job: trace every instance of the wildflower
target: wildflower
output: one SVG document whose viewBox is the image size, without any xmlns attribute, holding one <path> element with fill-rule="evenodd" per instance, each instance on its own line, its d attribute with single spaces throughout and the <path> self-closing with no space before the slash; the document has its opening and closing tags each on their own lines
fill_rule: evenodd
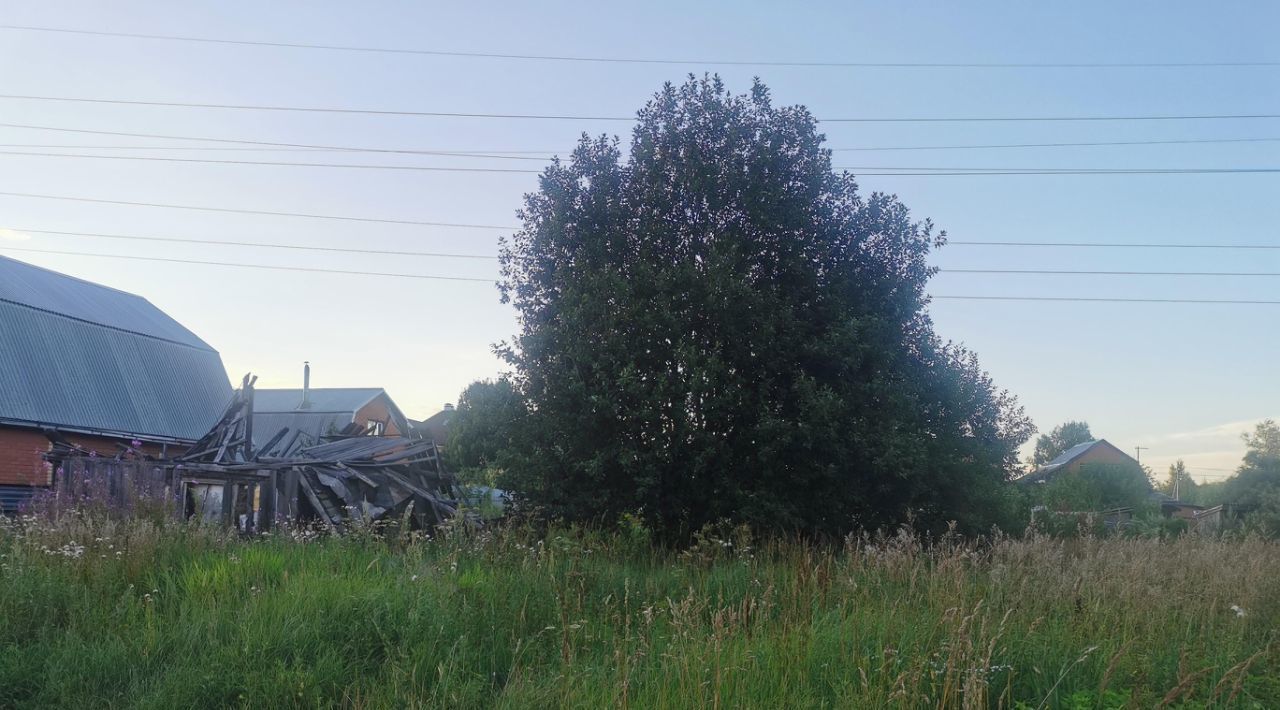
<svg viewBox="0 0 1280 710">
<path fill-rule="evenodd" d="M 139 448 L 142 446 L 142 442 L 138 439 L 133 439 L 130 443 L 133 448 Z"/>
<path fill-rule="evenodd" d="M 1243 618 L 1246 614 L 1246 610 L 1241 607 L 1234 604 L 1229 607 L 1236 614 L 1237 618 Z"/>
<path fill-rule="evenodd" d="M 415 582 L 418 580 L 418 576 L 419 575 L 415 574 L 411 576 L 410 580 L 411 582 Z"/>
</svg>

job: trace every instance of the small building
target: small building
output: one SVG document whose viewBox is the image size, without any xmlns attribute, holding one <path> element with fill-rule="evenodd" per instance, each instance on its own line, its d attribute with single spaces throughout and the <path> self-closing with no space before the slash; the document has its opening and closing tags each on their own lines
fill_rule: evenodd
<svg viewBox="0 0 1280 710">
<path fill-rule="evenodd" d="M 427 439 L 434 441 L 441 449 L 446 445 L 451 430 L 449 426 L 456 413 L 454 405 L 450 403 L 445 403 L 441 411 L 422 421 L 410 421 L 414 438 Z"/>
<path fill-rule="evenodd" d="M 1041 466 L 1031 473 L 1018 479 L 1019 482 L 1030 483 L 1045 482 L 1061 474 L 1078 472 L 1086 465 L 1132 466 L 1139 467 L 1140 463 L 1104 439 L 1099 439 L 1082 443 L 1068 449 L 1048 463 Z"/>
<path fill-rule="evenodd" d="M 0 256 L 0 506 L 10 509 L 38 488 L 52 484 L 53 470 L 41 459 L 56 440 L 105 456 L 114 456 L 127 446 L 155 455 L 180 453 L 212 427 L 231 398 L 232 390 L 218 352 L 178 322 L 140 296 Z"/>
<path fill-rule="evenodd" d="M 304 370 L 304 386 L 300 389 L 255 389 L 253 403 L 253 438 L 256 446 L 264 446 L 283 428 L 291 430 L 282 442 L 288 448 L 319 444 L 329 438 L 352 432 L 375 436 L 409 436 L 410 423 L 383 388 L 311 388 L 309 363 Z"/>
</svg>

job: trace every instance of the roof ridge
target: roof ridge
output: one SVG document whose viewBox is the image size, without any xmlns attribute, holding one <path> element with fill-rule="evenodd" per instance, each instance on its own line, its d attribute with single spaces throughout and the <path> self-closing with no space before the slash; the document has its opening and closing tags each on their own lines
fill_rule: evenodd
<svg viewBox="0 0 1280 710">
<path fill-rule="evenodd" d="M 92 286 L 112 291 L 141 300 L 156 308 L 156 306 L 144 297 L 134 293 L 72 275 L 61 272 L 29 262 L 0 254 L 0 258 L 49 273 L 59 277 L 74 280 Z"/>
<path fill-rule="evenodd" d="M 6 298 L 0 296 L 0 302 L 73 321 L 106 329 L 177 345 L 197 350 L 219 354 L 217 351 L 193 333 L 187 331 L 196 340 L 202 343 L 203 347 L 156 335 L 126 328 L 110 325 L 44 308 Z"/>
</svg>

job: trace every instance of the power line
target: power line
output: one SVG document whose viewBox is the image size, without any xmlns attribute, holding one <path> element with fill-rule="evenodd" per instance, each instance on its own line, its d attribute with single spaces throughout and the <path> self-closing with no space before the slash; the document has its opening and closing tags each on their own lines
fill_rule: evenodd
<svg viewBox="0 0 1280 710">
<path fill-rule="evenodd" d="M 67 153 L 32 152 L 0 150 L 0 155 L 27 157 L 54 157 L 84 159 L 117 160 L 176 163 L 255 166 L 328 168 L 439 172 L 539 174 L 544 171 L 535 169 L 439 166 L 329 163 L 278 161 L 260 161 L 204 158 L 186 158 L 159 156 L 73 154 Z"/>
<path fill-rule="evenodd" d="M 1280 300 L 1231 300 L 1131 298 L 1085 297 L 1043 297 L 1021 296 L 983 296 L 961 295 L 932 295 L 931 299 L 958 300 L 1050 302 L 1087 302 L 1110 303 L 1150 303 L 1173 304 L 1211 304 L 1234 305 L 1280 305 Z"/>
<path fill-rule="evenodd" d="M 0 192 L 1 196 L 106 204 L 229 213 L 308 218 L 373 223 L 400 224 L 404 225 L 482 229 L 511 230 L 519 228 L 493 225 L 456 223 L 395 219 L 358 217 L 231 208 L 128 201 L 16 192 Z"/>
<path fill-rule="evenodd" d="M 1110 276 L 1162 276 L 1185 277 L 1280 277 L 1280 272 L 1186 272 L 1154 271 L 1116 271 L 1094 270 L 1051 270 L 1029 269 L 945 269 L 939 269 L 941 273 L 964 274 L 1045 275 L 1087 275 Z"/>
<path fill-rule="evenodd" d="M 225 262 L 111 254 L 89 253 L 74 251 L 52 250 L 0 246 L 0 251 L 4 251 L 136 260 L 158 262 L 291 271 L 369 276 L 496 283 L 493 279 L 416 274 L 406 273 L 325 269 L 306 267 L 263 265 L 238 262 Z M 1280 305 L 1280 301 L 1248 300 L 1168 299 L 1080 297 L 981 296 L 961 295 L 932 295 L 932 300 L 963 300 L 1089 302 L 1244 305 Z"/>
<path fill-rule="evenodd" d="M 201 141 L 215 143 L 234 143 L 245 146 L 268 146 L 323 151 L 374 152 L 381 154 L 432 155 L 471 157 L 498 157 L 509 159 L 508 154 L 523 154 L 530 155 L 553 154 L 558 151 L 469 151 L 410 150 L 412 148 L 376 148 L 368 147 L 315 145 L 315 143 L 283 143 L 271 141 L 248 141 L 248 139 L 199 137 L 195 136 L 172 136 L 162 133 L 128 133 L 121 130 L 93 130 L 85 128 L 61 128 L 50 125 L 35 125 L 19 123 L 0 123 L 0 128 L 19 128 L 33 130 L 54 130 L 61 133 L 87 133 L 96 136 L 111 136 L 133 138 L 158 138 L 170 141 Z M 521 157 L 521 160 L 544 160 L 539 157 Z M 174 146 L 175 150 L 184 150 L 185 146 Z"/>
<path fill-rule="evenodd" d="M 195 141 L 267 146 L 302 150 L 359 152 L 492 158 L 499 159 L 547 160 L 552 155 L 566 151 L 552 150 L 401 149 L 274 142 L 270 141 L 95 130 L 8 123 L 0 123 L 0 127 L 126 137 Z M 1081 142 L 904 146 L 829 147 L 832 152 L 951 150 L 1119 146 L 1280 142 L 1280 138 L 1256 137 L 1248 138 Z M 173 150 L 202 150 L 194 147 L 173 146 Z"/>
<path fill-rule="evenodd" d="M 979 241 L 947 240 L 946 246 L 956 245 L 960 246 L 1041 247 L 1090 248 L 1147 248 L 1170 249 L 1229 249 L 1252 250 L 1269 250 L 1280 249 L 1280 244 L 1251 245 L 1247 244 L 1190 244 L 1168 243 L 1112 243 L 1090 242 L 1036 242 L 1014 241 Z"/>
<path fill-rule="evenodd" d="M 469 259 L 497 260 L 496 255 L 469 254 L 356 248 L 323 247 L 319 246 L 188 238 L 81 232 L 36 229 L 13 227 L 13 231 L 24 233 L 52 235 L 179 243 L 210 245 L 256 247 L 282 249 L 360 254 Z"/>
<path fill-rule="evenodd" d="M 1280 172 L 1280 168 L 1264 167 L 1233 168 L 957 168 L 900 167 L 879 166 L 833 166 L 833 170 L 850 171 L 862 176 L 929 176 L 1032 175 L 1115 175 L 1268 174 Z M 41 157 L 197 164 L 375 170 L 493 174 L 541 174 L 544 170 L 536 169 L 379 164 L 330 163 L 171 157 L 147 155 L 102 155 L 0 150 L 0 155 L 20 157 Z"/>
<path fill-rule="evenodd" d="M 1280 138 L 1262 138 L 1194 139 L 1119 141 L 1026 143 L 1002 144 L 929 145 L 925 146 L 885 146 L 829 148 L 834 152 L 877 151 L 916 151 L 941 150 L 1002 149 L 1080 147 L 1124 146 L 1206 144 L 1254 143 L 1263 142 L 1280 142 Z"/>
<path fill-rule="evenodd" d="M 0 127 L 127 137 L 212 142 L 300 149 L 346 152 L 356 152 L 467 157 L 489 157 L 509 159 L 544 160 L 539 157 L 510 157 L 504 154 L 529 153 L 552 153 L 556 151 L 452 151 L 380 148 L 291 143 L 238 139 L 168 135 L 164 134 L 75 129 L 25 124 L 0 123 Z M 185 147 L 174 147 L 181 150 Z"/>
<path fill-rule="evenodd" d="M 406 250 L 388 250 L 287 244 L 124 234 L 98 233 L 11 227 L 13 231 L 22 233 L 144 241 L 209 245 L 254 247 L 358 254 L 493 260 L 499 259 L 496 255 L 429 252 Z M 1280 272 L 1177 272 L 1129 271 L 1053 270 L 940 268 L 939 273 L 968 274 L 1008 274 L 1065 275 L 1228 277 L 1280 277 Z"/>
<path fill-rule="evenodd" d="M 1152 62 L 1081 62 L 1059 63 L 1035 62 L 1014 63 L 956 62 L 863 62 L 837 61 L 797 61 L 677 59 L 473 52 L 306 43 L 241 40 L 191 36 L 98 31 L 5 24 L 0 29 L 122 38 L 203 43 L 210 44 L 369 53 L 511 60 L 527 60 L 584 63 L 616 63 L 631 64 L 819 68 L 984 69 L 1089 69 L 1112 68 L 1199 68 L 1266 67 L 1280 66 L 1280 62 L 1262 61 Z"/>
<path fill-rule="evenodd" d="M 634 116 L 604 116 L 552 114 L 488 113 L 346 108 L 334 107 L 307 107 L 252 104 L 223 104 L 183 102 L 0 94 L 0 99 L 184 108 L 375 115 L 458 118 L 590 121 L 614 121 L 631 122 L 636 120 Z M 1084 122 L 1264 119 L 1280 118 L 1280 114 L 1190 114 L 1184 115 L 1052 116 L 922 117 L 850 117 L 817 119 L 826 123 L 939 123 L 962 122 Z"/>
<path fill-rule="evenodd" d="M 63 144 L 0 143 L 0 148 L 49 149 L 70 150 L 74 149 L 97 150 L 152 150 L 175 151 L 237 151 L 260 152 L 333 152 L 333 149 L 275 148 L 264 148 L 225 146 L 179 146 L 169 145 L 165 146 L 137 145 Z"/>
<path fill-rule="evenodd" d="M 110 254 L 88 253 L 69 251 L 49 250 L 0 246 L 0 251 L 11 251 L 35 253 L 135 260 L 157 262 L 204 265 L 318 273 L 405 278 L 472 282 L 495 283 L 494 279 L 401 273 L 374 272 L 366 271 L 326 269 L 307 267 L 266 265 L 237 262 L 224 262 Z"/>
</svg>

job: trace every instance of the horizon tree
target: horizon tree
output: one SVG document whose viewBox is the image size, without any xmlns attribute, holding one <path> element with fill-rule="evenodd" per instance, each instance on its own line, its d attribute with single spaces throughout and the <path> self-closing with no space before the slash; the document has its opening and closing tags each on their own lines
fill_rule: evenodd
<svg viewBox="0 0 1280 710">
<path fill-rule="evenodd" d="M 1067 450 L 1077 445 L 1090 441 L 1094 439 L 1087 422 L 1081 421 L 1067 421 L 1053 428 L 1049 433 L 1040 435 L 1037 439 L 1030 463 L 1037 467 L 1048 463 Z"/>
</svg>

